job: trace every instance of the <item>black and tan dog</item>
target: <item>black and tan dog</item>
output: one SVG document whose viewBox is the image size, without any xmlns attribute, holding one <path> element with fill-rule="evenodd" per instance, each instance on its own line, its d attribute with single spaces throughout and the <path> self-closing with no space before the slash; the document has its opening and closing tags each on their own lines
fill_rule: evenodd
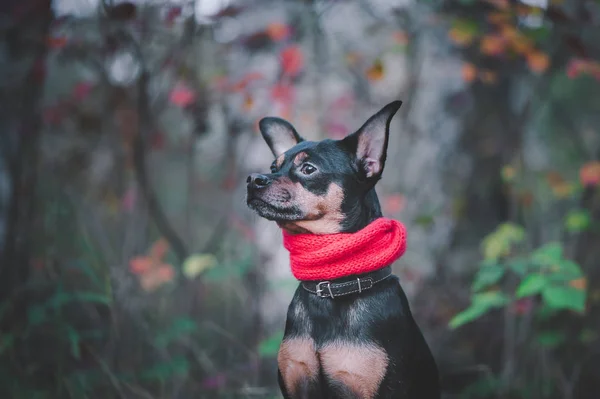
<svg viewBox="0 0 600 399">
<path fill-rule="evenodd" d="M 430 350 L 412 316 L 407 299 L 396 276 L 386 267 L 367 276 L 351 276 L 320 285 L 315 281 L 301 282 L 289 307 L 284 338 L 278 355 L 279 383 L 284 397 L 296 399 L 355 398 L 439 399 L 440 395 L 438 371 Z M 319 234 L 356 233 L 383 215 L 374 186 L 381 177 L 385 164 L 391 118 L 401 106 L 400 100 L 389 104 L 372 117 L 356 132 L 340 140 L 304 141 L 289 123 L 279 118 L 264 118 L 259 122 L 260 131 L 276 158 L 269 174 L 252 174 L 247 181 L 247 204 L 261 216 L 277 222 L 281 228 L 292 234 L 305 233 Z"/>
</svg>

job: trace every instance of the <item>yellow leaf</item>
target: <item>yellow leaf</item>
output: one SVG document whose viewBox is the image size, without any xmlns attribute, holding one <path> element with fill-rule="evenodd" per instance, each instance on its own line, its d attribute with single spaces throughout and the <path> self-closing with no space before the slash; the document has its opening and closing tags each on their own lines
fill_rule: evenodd
<svg viewBox="0 0 600 399">
<path fill-rule="evenodd" d="M 373 64 L 367 71 L 366 73 L 369 80 L 374 81 L 380 80 L 383 78 L 384 74 L 384 67 L 382 61 L 378 58 Z"/>
<path fill-rule="evenodd" d="M 215 256 L 211 254 L 198 254 L 190 256 L 186 259 L 183 265 L 182 270 L 183 274 L 189 279 L 193 279 L 202 273 L 216 266 L 218 262 Z"/>
</svg>

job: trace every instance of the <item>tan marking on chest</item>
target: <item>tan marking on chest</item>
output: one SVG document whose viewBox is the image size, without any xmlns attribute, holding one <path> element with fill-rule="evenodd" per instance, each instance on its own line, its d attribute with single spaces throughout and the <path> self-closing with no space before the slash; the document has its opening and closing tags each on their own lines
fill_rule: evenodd
<svg viewBox="0 0 600 399">
<path fill-rule="evenodd" d="M 281 375 L 286 388 L 292 396 L 299 394 L 297 391 L 302 385 L 306 385 L 307 380 L 317 380 L 319 373 L 319 363 L 313 339 L 306 337 L 300 338 L 289 338 L 284 340 L 281 345 L 278 355 L 278 364 Z"/>
<path fill-rule="evenodd" d="M 374 398 L 385 375 L 389 361 L 388 356 L 382 348 L 372 344 L 368 345 L 364 345 L 341 342 L 335 342 L 325 346 L 319 351 L 322 368 L 326 376 L 331 379 L 342 383 L 348 388 L 361 398 L 367 399 Z"/>
</svg>

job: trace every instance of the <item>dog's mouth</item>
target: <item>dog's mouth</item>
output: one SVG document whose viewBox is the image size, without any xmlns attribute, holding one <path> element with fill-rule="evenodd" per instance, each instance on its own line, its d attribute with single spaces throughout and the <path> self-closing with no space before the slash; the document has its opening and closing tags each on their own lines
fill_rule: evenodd
<svg viewBox="0 0 600 399">
<path fill-rule="evenodd" d="M 293 205 L 289 206 L 278 203 L 271 203 L 264 199 L 248 193 L 246 202 L 249 208 L 257 212 L 260 216 L 272 221 L 296 221 L 302 219 L 302 214 L 299 208 Z"/>
</svg>

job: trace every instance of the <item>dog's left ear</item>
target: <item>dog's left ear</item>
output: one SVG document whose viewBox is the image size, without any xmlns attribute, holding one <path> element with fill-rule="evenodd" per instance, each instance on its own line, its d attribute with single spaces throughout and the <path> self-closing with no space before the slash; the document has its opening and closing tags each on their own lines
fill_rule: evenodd
<svg viewBox="0 0 600 399">
<path fill-rule="evenodd" d="M 374 179 L 375 181 L 381 176 L 385 164 L 388 144 L 389 130 L 389 126 L 392 118 L 402 105 L 402 101 L 395 101 L 387 105 L 374 115 L 356 132 L 348 136 L 342 140 L 346 146 L 355 152 L 357 161 L 364 172 L 367 179 Z"/>
<path fill-rule="evenodd" d="M 265 117 L 259 121 L 259 129 L 264 139 L 276 158 L 303 140 L 290 123 L 283 119 L 275 117 Z"/>
</svg>

